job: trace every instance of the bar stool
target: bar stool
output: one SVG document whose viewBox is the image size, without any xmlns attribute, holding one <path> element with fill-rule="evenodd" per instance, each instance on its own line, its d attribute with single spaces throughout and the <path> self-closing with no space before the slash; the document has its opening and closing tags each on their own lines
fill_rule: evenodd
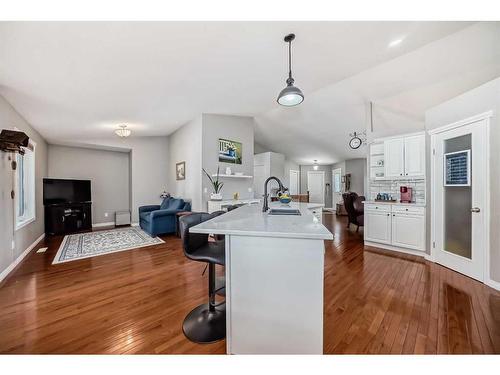
<svg viewBox="0 0 500 375">
<path fill-rule="evenodd" d="M 219 211 L 211 214 L 205 213 L 193 213 L 189 215 L 181 217 L 179 220 L 184 253 L 187 258 L 196 261 L 208 263 L 209 272 L 208 281 L 208 290 L 209 298 L 207 303 L 198 306 L 189 313 L 184 320 L 183 325 L 183 331 L 186 337 L 190 340 L 197 343 L 210 343 L 218 341 L 226 337 L 226 319 L 225 302 L 217 304 L 215 300 L 215 296 L 217 291 L 216 284 L 215 265 L 225 265 L 225 241 L 208 242 L 208 234 L 189 233 L 189 229 L 194 226 L 211 219 L 225 212 Z"/>
</svg>

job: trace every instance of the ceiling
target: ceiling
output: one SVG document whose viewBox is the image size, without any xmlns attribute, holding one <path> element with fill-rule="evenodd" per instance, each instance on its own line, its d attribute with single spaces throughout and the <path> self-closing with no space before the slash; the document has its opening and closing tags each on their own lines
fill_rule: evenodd
<svg viewBox="0 0 500 375">
<path fill-rule="evenodd" d="M 136 136 L 167 135 L 202 112 L 256 116 L 256 141 L 301 163 L 309 163 L 316 158 L 323 164 L 361 155 L 346 148 L 349 131 L 363 130 L 367 122 L 366 102 L 375 101 L 374 119 L 380 130 L 393 131 L 402 122 L 409 128 L 421 126 L 425 109 L 480 83 L 499 75 L 497 54 L 484 51 L 499 30 L 497 23 L 477 24 L 462 22 L 0 22 L 0 93 L 51 143 L 114 137 L 112 130 L 122 123 L 128 124 Z M 281 108 L 276 102 L 276 95 L 283 88 L 287 69 L 286 46 L 281 38 L 291 31 L 297 35 L 293 45 L 293 70 L 296 83 L 306 95 L 304 103 L 294 108 Z M 470 48 L 481 56 L 463 58 Z M 401 38 L 403 42 L 391 48 L 388 43 Z M 455 37 L 464 32 L 469 38 Z M 433 94 L 429 101 L 429 87 Z"/>
</svg>

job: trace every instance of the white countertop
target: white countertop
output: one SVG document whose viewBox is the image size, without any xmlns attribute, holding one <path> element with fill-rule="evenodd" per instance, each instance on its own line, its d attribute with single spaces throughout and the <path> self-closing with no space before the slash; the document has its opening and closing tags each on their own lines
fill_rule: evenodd
<svg viewBox="0 0 500 375">
<path fill-rule="evenodd" d="M 393 205 L 404 205 L 418 207 L 424 207 L 426 206 L 425 203 L 408 203 L 392 202 L 375 201 L 371 201 L 365 200 L 367 201 L 362 201 L 362 203 L 374 204 Z"/>
<path fill-rule="evenodd" d="M 309 210 L 323 207 L 325 205 L 320 204 L 291 202 L 289 206 L 300 210 L 301 215 L 272 215 L 262 212 L 262 205 L 258 204 L 246 205 L 190 228 L 190 232 L 197 233 L 251 236 L 308 239 L 333 240 L 333 234 L 323 225 L 316 218 Z M 278 202 L 271 202 L 270 208 L 283 206 Z"/>
</svg>

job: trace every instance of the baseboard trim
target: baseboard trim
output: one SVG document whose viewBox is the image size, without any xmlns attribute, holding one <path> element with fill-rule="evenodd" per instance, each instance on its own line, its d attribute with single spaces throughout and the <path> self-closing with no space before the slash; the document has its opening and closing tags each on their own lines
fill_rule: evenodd
<svg viewBox="0 0 500 375">
<path fill-rule="evenodd" d="M 95 228 L 109 226 L 114 226 L 115 224 L 114 220 L 113 222 L 96 223 L 94 224 L 93 222 L 92 227 Z"/>
<path fill-rule="evenodd" d="M 139 226 L 139 223 L 138 222 L 135 222 L 131 223 L 131 226 Z"/>
<path fill-rule="evenodd" d="M 19 255 L 5 270 L 0 273 L 0 283 L 2 283 L 12 271 L 13 271 L 21 264 L 24 259 L 38 244 L 45 237 L 45 233 L 44 233 L 38 237 L 28 248 L 24 250 L 24 252 Z"/>
<path fill-rule="evenodd" d="M 499 290 L 500 290 L 500 282 L 495 281 L 491 279 L 487 279 L 489 280 L 486 280 L 485 284 L 489 286 L 494 289 Z"/>
<path fill-rule="evenodd" d="M 403 248 L 395 246 L 378 243 L 373 242 L 369 241 L 364 241 L 364 245 L 387 250 L 413 255 L 425 258 L 427 254 L 423 251 L 408 249 Z"/>
</svg>

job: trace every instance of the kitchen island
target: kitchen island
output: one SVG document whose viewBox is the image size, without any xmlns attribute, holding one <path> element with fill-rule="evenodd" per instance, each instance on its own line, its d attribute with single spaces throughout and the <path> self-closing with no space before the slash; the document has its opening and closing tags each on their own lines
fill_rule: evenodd
<svg viewBox="0 0 500 375">
<path fill-rule="evenodd" d="M 191 228 L 189 232 L 225 235 L 226 312 L 227 354 L 323 354 L 323 285 L 324 263 L 324 240 L 333 240 L 333 234 L 322 225 L 315 214 L 323 205 L 306 203 L 291 203 L 290 207 L 300 211 L 300 215 L 271 215 L 263 212 L 260 205 L 246 205 Z M 271 203 L 270 208 L 278 208 L 280 203 Z"/>
</svg>

